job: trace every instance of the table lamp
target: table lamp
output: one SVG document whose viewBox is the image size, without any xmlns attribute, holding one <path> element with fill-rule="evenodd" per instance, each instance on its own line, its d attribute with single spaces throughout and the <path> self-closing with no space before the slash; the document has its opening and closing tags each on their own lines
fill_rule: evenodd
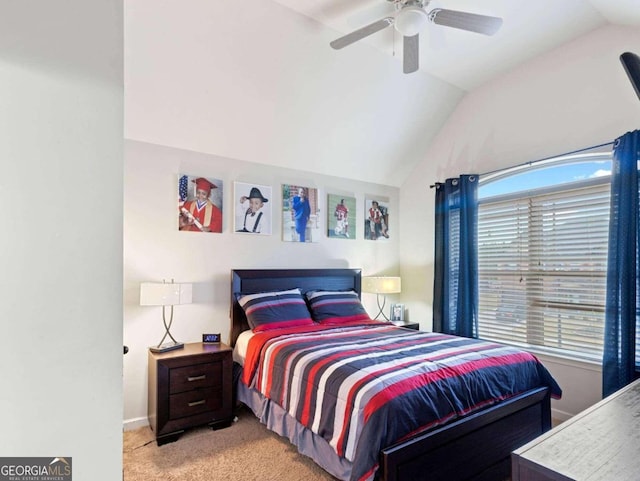
<svg viewBox="0 0 640 481">
<path fill-rule="evenodd" d="M 144 282 L 140 284 L 140 305 L 145 306 L 162 306 L 162 317 L 165 329 L 164 335 L 158 345 L 149 348 L 150 352 L 159 353 L 166 352 L 171 350 L 183 348 L 184 344 L 176 341 L 170 332 L 170 328 L 173 321 L 173 305 L 188 304 L 192 302 L 192 283 L 175 283 L 172 278 L 171 282 Z M 168 322 L 166 315 L 166 306 L 170 306 Z M 171 338 L 172 342 L 163 343 L 168 335 Z"/>
<path fill-rule="evenodd" d="M 385 320 L 390 321 L 383 311 L 386 303 L 386 294 L 397 293 L 401 293 L 401 278 L 397 277 L 371 276 L 371 277 L 362 277 L 362 291 L 368 293 L 374 293 L 378 296 L 376 298 L 379 311 L 373 320 L 377 320 L 381 314 Z M 380 298 L 382 295 L 382 305 L 380 302 Z"/>
</svg>

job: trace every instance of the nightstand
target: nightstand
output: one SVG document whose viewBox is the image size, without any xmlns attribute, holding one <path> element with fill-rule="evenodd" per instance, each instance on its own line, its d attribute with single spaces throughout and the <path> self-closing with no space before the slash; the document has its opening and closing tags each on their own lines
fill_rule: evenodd
<svg viewBox="0 0 640 481">
<path fill-rule="evenodd" d="M 232 349 L 223 343 L 217 344 L 189 343 L 183 349 L 162 353 L 148 353 L 148 417 L 151 429 L 154 431 L 158 445 L 176 441 L 185 429 L 199 425 L 208 424 L 215 428 L 229 426 L 232 418 Z"/>
<path fill-rule="evenodd" d="M 402 327 L 415 330 L 419 330 L 419 323 L 417 322 L 403 321 L 392 321 L 393 324 L 399 327 Z"/>
</svg>

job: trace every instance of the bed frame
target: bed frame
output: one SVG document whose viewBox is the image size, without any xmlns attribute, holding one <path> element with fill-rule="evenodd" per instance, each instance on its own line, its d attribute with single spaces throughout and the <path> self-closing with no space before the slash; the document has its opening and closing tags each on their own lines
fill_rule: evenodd
<svg viewBox="0 0 640 481">
<path fill-rule="evenodd" d="M 380 465 L 379 478 L 385 481 L 412 481 L 418 479 L 433 481 L 473 480 L 478 481 L 503 481 L 510 477 L 510 453 L 551 428 L 550 394 L 548 388 L 538 388 L 477 412 L 383 449 L 380 454 Z M 249 328 L 245 316 L 236 299 L 236 293 L 250 293 L 288 289 L 298 287 L 304 292 L 311 289 L 342 290 L 352 289 L 361 294 L 361 269 L 240 269 L 231 271 L 231 321 L 230 342 L 233 347 L 239 334 Z"/>
</svg>

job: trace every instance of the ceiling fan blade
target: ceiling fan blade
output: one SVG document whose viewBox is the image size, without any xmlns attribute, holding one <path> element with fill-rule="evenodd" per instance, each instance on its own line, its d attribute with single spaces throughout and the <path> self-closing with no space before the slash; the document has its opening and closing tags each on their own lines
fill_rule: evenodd
<svg viewBox="0 0 640 481">
<path fill-rule="evenodd" d="M 418 70 L 419 66 L 419 34 L 412 36 L 404 36 L 403 45 L 403 71 L 405 74 L 412 73 Z"/>
<path fill-rule="evenodd" d="M 435 9 L 429 12 L 429 19 L 435 24 L 464 30 L 487 35 L 493 35 L 499 30 L 503 22 L 502 18 L 482 15 L 459 11 L 443 9 Z"/>
<path fill-rule="evenodd" d="M 331 42 L 330 41 L 330 46 L 335 49 L 340 49 L 377 32 L 393 24 L 394 20 L 393 17 L 386 17 L 350 33 Z"/>
<path fill-rule="evenodd" d="M 630 52 L 626 52 L 620 55 L 620 59 L 626 72 L 628 77 L 631 82 L 634 89 L 640 99 L 640 57 L 634 53 Z"/>
</svg>

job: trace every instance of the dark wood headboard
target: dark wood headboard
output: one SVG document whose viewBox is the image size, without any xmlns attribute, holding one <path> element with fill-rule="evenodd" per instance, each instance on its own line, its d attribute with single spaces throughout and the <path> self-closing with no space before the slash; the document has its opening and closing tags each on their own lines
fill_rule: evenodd
<svg viewBox="0 0 640 481">
<path fill-rule="evenodd" d="M 236 299 L 238 292 L 243 294 L 300 288 L 303 294 L 309 290 L 317 289 L 332 290 L 355 290 L 360 297 L 361 289 L 361 269 L 233 269 L 231 273 L 231 318 L 230 345 L 234 346 L 237 338 L 242 331 L 250 329 L 243 311 Z"/>
</svg>

